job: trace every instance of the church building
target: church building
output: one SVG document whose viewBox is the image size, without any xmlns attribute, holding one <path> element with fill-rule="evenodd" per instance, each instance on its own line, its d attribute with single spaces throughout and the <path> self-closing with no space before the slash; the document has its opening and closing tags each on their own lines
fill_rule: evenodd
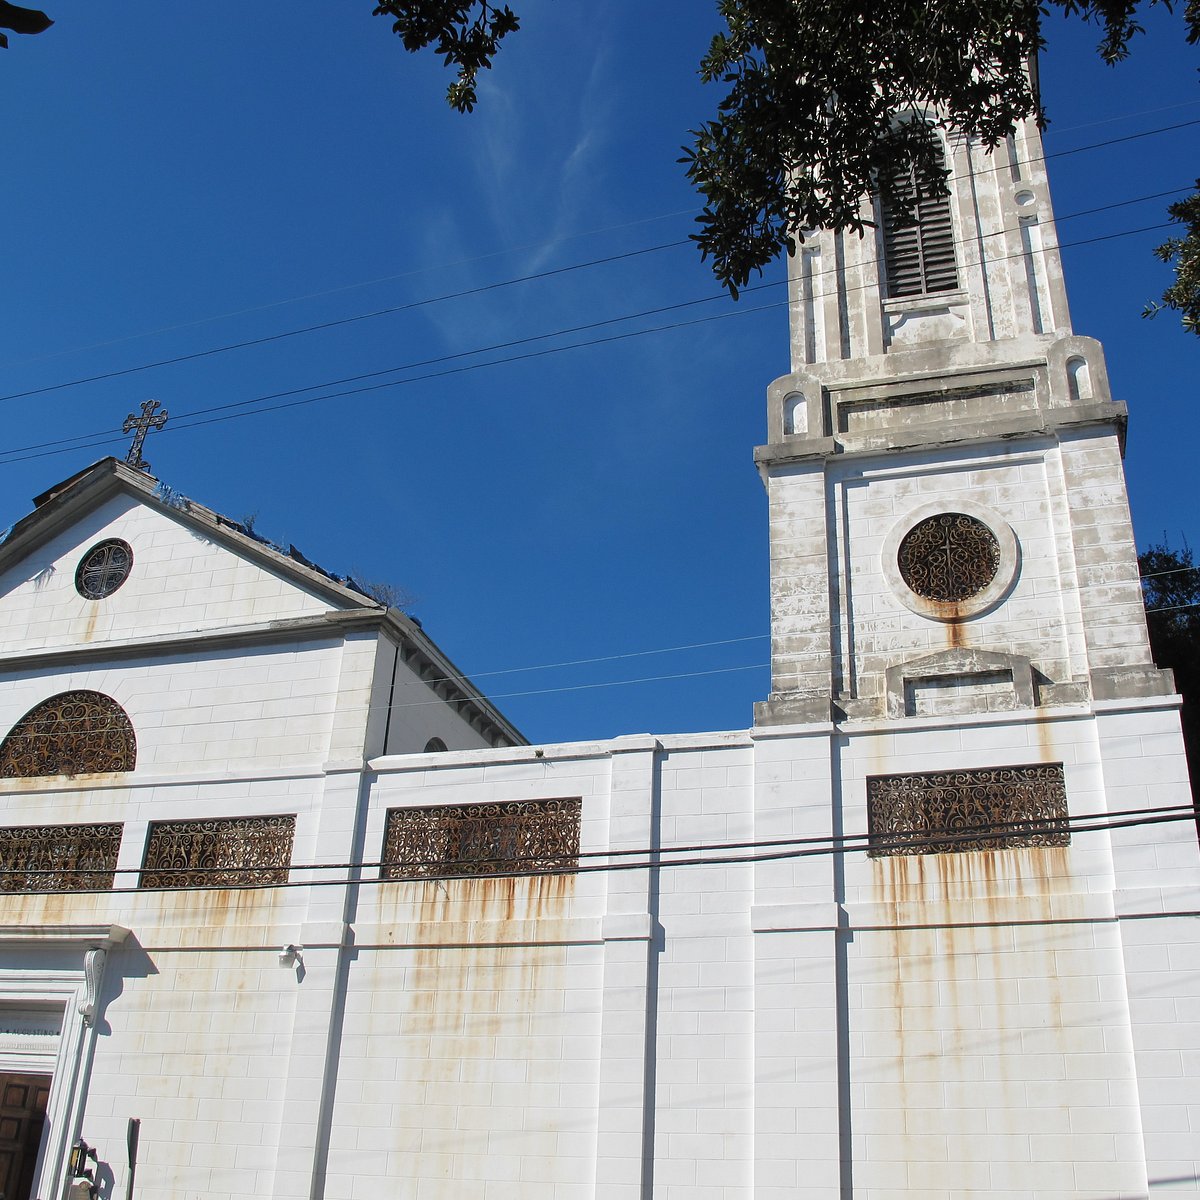
<svg viewBox="0 0 1200 1200">
<path fill-rule="evenodd" d="M 914 197 L 915 221 L 880 208 L 868 238 L 820 232 L 805 238 L 790 263 L 791 372 L 768 387 L 766 441 L 753 455 L 769 497 L 772 683 L 745 730 L 531 746 L 412 619 L 151 477 L 138 456 L 100 461 L 43 494 L 0 543 L 0 1189 L 5 1200 L 699 1200 L 1011 1200 L 1200 1196 L 1200 860 L 1173 681 L 1151 661 L 1121 459 L 1127 410 L 1110 395 L 1101 346 L 1072 333 L 1039 137 L 1031 124 L 995 152 L 930 123 L 951 174 L 948 199 Z"/>
</svg>

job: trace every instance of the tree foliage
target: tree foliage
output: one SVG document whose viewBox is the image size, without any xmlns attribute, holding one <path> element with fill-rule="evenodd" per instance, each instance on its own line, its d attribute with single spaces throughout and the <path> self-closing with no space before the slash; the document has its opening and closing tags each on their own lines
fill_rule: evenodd
<svg viewBox="0 0 1200 1200">
<path fill-rule="evenodd" d="M 994 146 L 1021 118 L 1041 112 L 1035 89 L 1025 68 L 1031 51 L 1039 44 L 1041 12 L 1036 0 L 862 0 L 851 5 L 839 0 L 719 0 L 719 10 L 729 30 L 715 35 L 700 67 L 703 80 L 728 87 L 715 116 L 697 129 L 684 158 L 689 176 L 706 200 L 696 240 L 720 281 L 734 292 L 785 248 L 792 249 L 795 231 L 820 227 L 861 231 L 864 223 L 863 197 L 915 167 L 919 186 L 933 192 L 944 185 L 933 142 L 924 135 L 926 109 L 936 104 L 950 123 Z"/>
<path fill-rule="evenodd" d="M 373 13 L 393 18 L 393 30 L 402 40 L 406 50 L 415 52 L 432 46 L 447 66 L 457 69 L 457 77 L 448 89 L 447 98 L 450 105 L 460 112 L 472 111 L 477 101 L 476 84 L 478 72 L 490 66 L 503 38 L 519 28 L 518 19 L 508 5 L 496 5 L 483 0 L 381 0 Z"/>
<path fill-rule="evenodd" d="M 1195 565 L 1192 549 L 1185 545 L 1182 550 L 1172 550 L 1165 541 L 1147 548 L 1138 558 L 1152 652 L 1156 665 L 1174 671 L 1176 686 L 1183 698 L 1181 716 L 1194 798 L 1200 804 L 1200 566 Z"/>
<path fill-rule="evenodd" d="M 1187 198 L 1169 206 L 1168 213 L 1173 221 L 1183 226 L 1183 236 L 1171 238 L 1156 248 L 1155 255 L 1175 270 L 1175 280 L 1164 292 L 1160 303 L 1149 306 L 1144 315 L 1153 316 L 1163 308 L 1180 312 L 1182 327 L 1200 336 L 1200 180 L 1196 180 L 1197 191 Z"/>
<path fill-rule="evenodd" d="M 4 0 L 0 0 L 0 28 L 7 29 L 20 34 L 40 34 L 54 22 L 43 12 L 13 5 Z M 6 34 L 0 33 L 0 48 L 7 48 L 9 43 Z"/>
<path fill-rule="evenodd" d="M 913 169 L 919 188 L 935 195 L 946 188 L 934 145 L 924 134 L 924 113 L 934 110 L 956 129 L 993 148 L 1025 117 L 1044 119 L 1032 63 L 1043 44 L 1042 24 L 1052 6 L 1099 26 L 1099 54 L 1111 64 L 1126 56 L 1139 25 L 1138 8 L 1155 0 L 798 0 L 716 0 L 724 28 L 715 34 L 699 68 L 703 80 L 726 88 L 713 117 L 694 130 L 681 162 L 705 202 L 693 237 L 720 282 L 734 295 L 806 229 L 831 228 L 861 232 L 869 219 L 862 197 L 891 187 Z M 395 28 L 410 51 L 432 46 L 459 75 L 449 89 L 449 102 L 462 111 L 474 106 L 476 73 L 490 66 L 503 36 L 519 27 L 512 10 L 480 0 L 395 0 L 375 10 L 395 16 Z M 1200 334 L 1200 192 L 1171 209 L 1188 233 L 1159 247 L 1158 257 L 1176 266 L 1176 282 L 1163 297 L 1163 305 L 1182 311 L 1185 326 Z M 1200 0 L 1186 0 L 1188 41 L 1200 41 Z"/>
</svg>

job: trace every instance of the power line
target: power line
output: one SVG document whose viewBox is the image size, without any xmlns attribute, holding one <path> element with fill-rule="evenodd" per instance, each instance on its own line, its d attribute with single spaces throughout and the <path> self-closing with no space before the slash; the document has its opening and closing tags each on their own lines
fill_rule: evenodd
<svg viewBox="0 0 1200 1200">
<path fill-rule="evenodd" d="M 638 658 L 749 643 L 769 639 L 769 633 L 715 639 L 546 663 L 464 672 L 465 676 L 471 680 L 628 660 Z M 593 686 L 608 687 L 695 677 L 710 674 L 770 668 L 769 661 L 732 667 L 596 683 L 505 694 L 488 699 L 577 690 Z M 1010 637 L 1015 629 L 1035 628 L 1057 619 L 1050 616 L 1017 623 L 1005 622 L 1005 635 Z M 87 717 L 63 719 L 58 725 L 69 724 L 73 719 L 83 723 L 89 730 L 99 732 L 120 730 L 122 726 L 87 724 Z M 1128 581 L 1133 582 L 1186 572 L 1200 571 L 1200 567 L 1186 567 L 1144 575 Z M 1155 607 L 1142 610 L 1148 615 L 1159 612 L 1176 611 L 1200 607 L 1200 601 L 1187 604 Z M 445 682 L 455 682 L 458 676 L 440 676 L 419 680 L 424 685 L 430 686 Z M 444 703 L 439 701 L 397 705 L 392 707 L 408 707 Z M 870 628 L 885 628 L 890 627 L 881 622 Z M 855 622 L 855 628 L 864 628 L 864 622 Z M 33 738 L 39 734 L 18 735 Z M 277 718 L 265 717 L 248 720 Z M 1120 606 L 1110 605 L 1114 610 Z"/>
<path fill-rule="evenodd" d="M 753 663 L 615 680 L 606 680 L 505 692 L 486 693 L 484 700 L 489 701 L 576 692 L 768 670 L 773 666 L 769 660 Z M 661 648 L 566 662 L 501 669 L 484 672 L 464 672 L 463 677 L 470 681 L 481 678 L 621 660 L 648 655 L 767 639 L 768 633 L 680 647 Z M 996 644 L 1008 643 L 1019 629 L 1033 629 L 1057 621 L 1053 614 L 1044 618 L 1018 623 L 1006 623 Z M 446 705 L 443 699 L 394 702 L 387 705 L 392 711 L 420 707 L 440 707 Z M 855 621 L 854 628 L 859 631 L 900 631 L 898 624 L 885 620 L 869 625 Z M 1200 608 L 1200 601 L 1190 604 L 1143 609 L 1146 614 Z M 457 682 L 458 676 L 441 676 L 412 681 L 429 688 L 444 682 Z M 4 740 L 36 740 L 46 735 L 38 732 L 22 733 L 10 732 Z M 87 732 L 119 732 L 123 725 L 85 725 Z M 856 655 L 831 647 L 828 653 L 831 661 L 841 661 Z M 239 725 L 247 725 L 257 720 L 276 721 L 281 718 L 273 715 L 239 718 Z M 1095 621 L 1093 612 L 1084 615 Z M 838 631 L 831 627 L 831 638 Z"/>
<path fill-rule="evenodd" d="M 533 250 L 539 250 L 565 242 L 610 233 L 689 215 L 691 210 L 678 210 L 618 224 L 564 235 L 539 242 L 527 243 L 473 256 L 353 283 L 217 314 L 190 321 L 41 355 L 32 358 L 6 362 L 5 366 L 14 367 L 71 355 L 213 323 L 381 284 L 393 282 L 432 272 L 442 272 L 492 259 Z M 518 280 L 508 280 L 492 286 L 501 286 Z M 668 245 L 688 245 L 686 240 Z M 668 248 L 664 246 L 650 249 Z"/>
<path fill-rule="evenodd" d="M 880 840 L 880 835 L 869 833 L 835 834 L 629 848 L 609 848 L 588 851 L 580 850 L 568 856 L 573 860 L 610 860 L 656 856 L 667 866 L 676 860 L 667 856 L 725 853 L 733 851 L 832 846 L 850 850 L 867 849 Z M 1091 814 L 1069 814 L 1019 819 L 982 821 L 963 830 L 945 834 L 947 840 L 975 840 L 982 836 L 1000 837 L 1019 832 L 1071 832 L 1077 825 L 1099 820 L 1148 819 L 1166 814 L 1185 813 L 1194 817 L 1197 811 L 1192 803 L 1114 810 Z M 399 865 L 416 868 L 446 866 L 445 858 L 408 858 L 401 865 L 392 859 L 289 863 L 290 871 L 322 871 L 376 869 Z M 148 869 L 156 874 L 220 874 L 239 869 L 221 866 L 141 867 L 115 867 L 113 875 L 145 873 Z M 535 854 L 505 856 L 506 864 L 516 865 L 540 863 L 549 855 Z M 62 867 L 28 869 L 28 874 L 53 874 Z M 460 808 L 483 807 L 468 802 Z M 9 869 L 0 869 L 0 874 L 17 873 Z"/>
<path fill-rule="evenodd" d="M 0 396 L 0 401 L 13 400 L 106 380 L 274 342 L 448 301 L 481 294 L 522 283 L 545 279 L 596 266 L 633 258 L 689 244 L 687 239 L 566 266 L 473 288 L 337 319 L 160 360 Z"/>
<path fill-rule="evenodd" d="M 1158 607 L 1145 610 L 1147 614 L 1185 610 L 1200 607 L 1200 602 L 1194 602 L 1185 604 Z"/>
<path fill-rule="evenodd" d="M 1138 575 L 1141 580 L 1152 579 L 1182 573 L 1188 573 L 1200 571 L 1200 566 L 1187 566 L 1168 570 Z"/>
<path fill-rule="evenodd" d="M 752 663 L 614 680 L 605 680 L 507 692 L 484 693 L 484 699 L 489 702 L 506 699 L 566 693 L 708 677 L 754 671 L 769 671 L 773 663 L 768 660 Z M 502 669 L 485 672 L 464 672 L 462 677 L 473 682 L 479 678 L 554 669 L 558 667 L 612 661 L 647 655 L 671 652 L 671 647 L 582 660 L 560 664 L 549 664 Z M 393 710 L 421 707 L 443 707 L 447 702 L 440 699 L 393 702 L 388 706 Z M 1051 616 L 1044 620 L 1005 626 L 1004 635 L 996 644 L 1011 642 L 1015 630 L 1035 627 L 1054 621 Z M 441 676 L 416 680 L 402 686 L 422 685 L 430 688 L 444 682 L 458 682 L 459 676 Z M 118 724 L 84 724 L 88 733 L 122 732 L 125 728 Z M 20 733 L 13 731 L 3 741 L 36 741 L 47 736 L 40 732 Z M 247 726 L 256 721 L 278 722 L 279 716 L 269 714 L 256 717 L 242 716 L 237 719 L 240 726 Z M 1200 607 L 1198 603 L 1145 610 L 1146 614 Z M 709 644 L 715 645 L 768 639 L 769 633 Z M 831 648 L 828 656 L 834 661 L 854 658 L 854 654 Z M 873 627 L 876 633 L 900 627 L 880 624 Z M 69 719 L 55 724 L 57 728 L 69 723 Z"/>
<path fill-rule="evenodd" d="M 723 318 L 754 314 L 787 305 L 786 300 L 672 324 L 658 326 L 476 364 L 471 364 L 399 380 L 394 380 L 254 409 L 248 412 L 235 412 L 201 421 L 176 421 L 168 430 L 188 429 L 370 392 L 417 383 L 500 365 L 504 365 L 706 323 Z M 29 454 L 10 452 L 2 461 L 9 463 L 34 459 L 110 444 L 122 440 L 122 434 L 114 430 L 43 443 L 28 448 L 41 451 Z M 316 384 L 220 406 L 179 414 L 183 419 L 226 409 L 260 405 L 267 400 L 319 389 L 331 384 Z M 516 340 L 508 345 L 514 346 L 565 335 L 559 331 Z M 489 351 L 485 348 L 445 355 L 443 362 Z M 370 373 L 374 375 L 388 374 L 412 368 L 406 365 Z M 595 323 L 592 327 L 633 319 L 636 314 Z M 692 301 L 669 307 L 678 308 L 707 301 Z M 63 449 L 41 449 L 61 445 Z"/>
<path fill-rule="evenodd" d="M 266 401 L 338 385 L 338 381 L 330 381 L 183 413 L 164 432 L 183 430 L 370 392 L 528 360 L 736 317 L 777 309 L 792 303 L 786 299 L 748 308 L 741 307 L 704 317 L 629 331 L 604 337 L 415 376 L 267 406 Z M 723 297 L 713 296 L 611 318 L 581 326 L 534 335 L 491 346 L 483 347 L 349 377 L 348 381 L 411 370 L 418 365 L 430 365 L 558 337 L 709 302 Z M 122 435 L 115 429 L 35 444 L 0 453 L 0 462 L 13 463 L 111 444 L 122 439 Z M 1169 222 L 1058 244 L 1060 251 L 1169 227 Z M 992 263 L 1022 259 L 1024 251 L 991 259 Z M 779 286 L 768 282 L 743 289 L 743 293 Z M 186 418 L 227 411 L 226 415 L 199 421 Z M 872 282 L 845 289 L 846 293 L 870 289 Z M 228 412 L 258 405 L 249 412 Z"/>
<path fill-rule="evenodd" d="M 512 254 L 544 249 L 562 242 L 596 236 L 694 214 L 692 209 L 684 209 L 640 218 L 615 225 L 581 231 L 542 241 L 527 243 L 469 257 L 348 284 L 226 312 L 90 344 L 73 347 L 28 359 L 10 361 L 6 366 L 13 367 L 80 353 L 256 313 L 433 272 L 441 272 Z M 1199 100 L 1128 113 L 1098 121 L 1062 128 L 1051 125 L 1042 136 L 1051 138 L 1063 134 L 1195 106 Z M 1170 195 L 1180 188 L 1159 195 Z"/>
<path fill-rule="evenodd" d="M 1150 115 L 1157 115 L 1162 112 L 1173 111 L 1187 107 L 1194 107 L 1200 103 L 1200 99 L 1150 109 L 1146 109 L 1131 113 L 1123 113 L 1118 116 L 1106 118 L 1102 120 L 1061 128 L 1056 127 L 1051 124 L 1047 127 L 1046 133 L 1050 136 L 1054 136 L 1099 127 Z"/>
<path fill-rule="evenodd" d="M 768 638 L 770 634 L 757 634 L 672 646 L 655 648 L 552 663 L 471 673 L 470 678 L 476 679 L 487 677 L 602 663 L 641 657 L 759 641 Z M 432 683 L 451 681 L 451 676 L 425 681 Z"/>
<path fill-rule="evenodd" d="M 1070 156 L 1093 149 L 1126 143 L 1146 137 L 1200 125 L 1200 117 L 1168 126 L 1114 138 L 1073 148 L 1056 151 L 1020 161 L 1020 165 Z M 1002 166 L 997 166 L 994 170 L 1001 170 Z"/>
<path fill-rule="evenodd" d="M 961 832 L 894 831 L 888 834 L 838 835 L 817 838 L 728 844 L 753 852 L 708 854 L 708 847 L 649 848 L 633 851 L 608 850 L 594 853 L 610 861 L 537 870 L 454 871 L 455 863 L 438 860 L 357 862 L 287 865 L 288 872 L 300 870 L 346 871 L 347 877 L 236 883 L 232 888 L 242 891 L 331 886 L 352 886 L 514 878 L 605 873 L 687 867 L 724 866 L 750 866 L 764 862 L 819 857 L 831 857 L 866 852 L 874 857 L 906 856 L 917 845 L 925 853 L 950 850 L 991 838 L 1058 836 L 1146 827 L 1197 820 L 1193 805 L 1173 805 L 1141 810 L 1030 819 L 1012 822 L 984 821 Z M 112 874 L 158 875 L 268 871 L 275 866 L 160 868 L 144 865 L 136 868 L 113 868 Z M 83 889 L 111 894 L 144 894 L 148 891 L 208 891 L 223 884 L 189 884 L 174 888 L 148 889 L 137 887 Z M 61 874 L 61 868 L 5 868 L 0 877 Z M 437 875 L 423 871 L 407 876 L 394 873 L 404 867 L 446 867 Z M 366 869 L 388 870 L 377 879 L 348 874 Z M 109 874 L 86 867 L 72 869 L 71 874 Z M 578 859 L 584 855 L 545 856 Z M 663 857 L 678 852 L 692 857 Z M 529 861 L 516 857 L 508 862 Z M 487 866 L 496 860 L 481 860 Z"/>
<path fill-rule="evenodd" d="M 415 309 L 437 303 L 479 294 L 525 282 L 531 282 L 690 244 L 690 238 L 554 269 L 440 296 L 389 307 L 199 351 L 0 396 L 0 402 L 37 395 L 199 359 Z M 1028 165 L 1177 130 L 1200 124 L 1198 119 L 1019 160 L 1017 165 Z M 1008 163 L 987 168 L 993 172 L 1008 168 Z M 1083 215 L 1104 211 L 1102 206 Z M 1120 204 L 1135 203 L 1142 201 L 1125 201 Z M 724 299 L 723 293 L 712 299 Z M 1072 219 L 1068 215 L 1058 220 Z"/>
<path fill-rule="evenodd" d="M 552 332 L 525 337 L 424 360 L 416 360 L 409 363 L 308 386 L 272 393 L 242 401 L 196 410 L 178 415 L 174 428 L 191 428 L 198 424 L 206 424 L 212 422 L 185 424 L 180 426 L 178 417 L 195 416 L 241 408 L 326 387 L 335 386 L 413 369 L 513 347 L 531 342 L 565 336 L 630 320 L 641 319 L 647 317 L 724 299 L 723 293 L 708 296 L 631 314 L 625 314 L 580 326 L 564 328 Z M 8 461 L 23 461 L 23 459 L 12 457 L 26 451 L 79 442 L 98 437 L 116 437 L 116 430 L 106 430 L 65 439 L 57 439 L 49 442 L 32 444 L 7 451 L 0 452 L 0 459 Z M 1181 186 L 1167 191 L 1115 202 L 1094 208 L 1073 213 L 1057 218 L 1058 222 L 1123 207 L 1183 191 L 1188 185 Z M 1087 244 L 1091 241 L 1129 235 L 1168 227 L 1169 222 L 1132 231 L 1123 231 L 1096 239 L 1087 239 L 1077 242 L 1060 244 L 1059 249 Z M 743 290 L 743 294 L 767 289 L 778 285 L 774 282 L 749 286 Z M 989 238 L 1017 232 L 1011 229 L 1002 229 L 985 235 Z M 433 303 L 440 299 L 454 298 L 448 296 L 429 301 L 414 302 L 399 309 L 416 307 L 425 303 Z M 27 395 L 36 394 L 36 391 L 0 396 L 0 401 Z M 873 285 L 868 282 L 851 288 L 843 289 L 848 293 L 865 289 Z M 773 306 L 769 305 L 747 310 L 740 310 L 722 315 L 738 315 L 740 311 L 758 312 Z M 815 273 L 813 277 L 835 273 L 838 268 L 830 267 Z M 1022 254 L 1009 255 L 991 261 L 1008 261 L 1022 256 Z M 973 242 L 972 238 L 957 239 L 954 244 L 960 246 Z M 164 360 L 157 364 L 148 364 L 146 368 L 130 368 L 140 370 L 156 365 L 167 365 L 174 360 Z M 106 444 L 103 442 L 87 441 L 86 445 L 72 447 L 83 449 L 91 445 Z M 564 271 L 578 269 L 593 264 L 576 264 L 575 266 L 561 269 Z M 71 382 L 51 386 L 48 390 L 72 386 Z M 634 253 L 648 253 L 656 249 L 670 248 L 667 245 Z M 873 261 L 878 266 L 877 260 L 866 260 L 863 265 L 867 265 Z M 439 377 L 436 375 L 420 377 L 426 379 Z M 338 393 L 338 397 L 356 393 Z M 291 406 L 283 405 L 267 411 Z M 505 286 L 508 284 L 496 284 L 491 287 Z M 354 317 L 346 320 L 357 320 L 362 318 Z M 495 364 L 477 364 L 482 367 Z M 28 457 L 43 457 L 43 455 L 32 455 Z M 397 384 L 412 381 L 396 381 Z M 680 245 L 685 243 L 673 243 L 669 245 Z M 670 328 L 678 328 L 683 326 L 671 326 Z M 470 293 L 459 293 L 456 295 L 464 295 Z M 253 344 L 248 342 L 241 344 L 248 345 Z M 297 333 L 306 331 L 292 331 Z M 653 332 L 658 330 L 642 331 Z M 609 260 L 596 260 L 600 262 Z M 211 353 L 207 351 L 200 354 Z"/>
</svg>

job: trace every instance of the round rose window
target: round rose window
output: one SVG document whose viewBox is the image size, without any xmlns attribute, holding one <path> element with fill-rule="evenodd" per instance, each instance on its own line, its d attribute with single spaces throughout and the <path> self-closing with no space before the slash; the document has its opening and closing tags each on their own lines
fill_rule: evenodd
<svg viewBox="0 0 1200 1200">
<path fill-rule="evenodd" d="M 977 518 L 961 513 L 950 512 L 937 514 L 921 520 L 906 533 L 899 545 L 897 559 L 900 575 L 907 587 L 918 596 L 930 601 L 950 603 L 968 600 L 985 590 L 995 578 L 1001 562 L 1001 549 L 996 537 L 990 528 Z"/>
<path fill-rule="evenodd" d="M 99 600 L 111 595 L 123 584 L 130 574 L 133 562 L 133 551 L 127 543 L 119 539 L 111 539 L 96 544 L 82 558 L 76 571 L 75 584 L 80 595 L 88 599 Z"/>
</svg>

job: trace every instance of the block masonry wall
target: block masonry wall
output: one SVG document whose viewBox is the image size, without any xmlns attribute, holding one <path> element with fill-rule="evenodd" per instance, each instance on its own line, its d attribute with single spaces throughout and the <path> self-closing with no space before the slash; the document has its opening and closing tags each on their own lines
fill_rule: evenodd
<svg viewBox="0 0 1200 1200">
<path fill-rule="evenodd" d="M 1026 719 L 1008 712 L 939 723 L 912 717 L 847 734 L 822 727 L 504 751 L 488 750 L 376 760 L 361 819 L 362 858 L 377 862 L 390 807 L 577 797 L 582 800 L 582 871 L 568 876 L 384 882 L 378 873 L 294 872 L 291 889 L 5 898 L 8 914 L 28 923 L 121 924 L 136 932 L 111 953 L 82 1128 L 122 1187 L 125 1119 L 143 1118 L 138 1195 L 220 1197 L 392 1194 L 407 1197 L 660 1197 L 894 1197 L 1147 1195 L 1169 1177 L 1176 1195 L 1198 1194 L 1193 1128 L 1200 1088 L 1188 1071 L 1200 1008 L 1193 956 L 1198 851 L 1190 822 L 1073 833 L 1069 845 L 890 858 L 828 851 L 831 838 L 866 833 L 866 779 L 879 771 L 1062 761 L 1072 818 L 1158 807 L 1187 793 L 1176 771 L 1169 701 Z M 328 784 L 318 827 L 353 826 L 357 787 Z M 310 817 L 294 861 L 329 860 L 328 844 Z M 12 947 L 0 943 L 0 990 L 12 984 Z M 302 969 L 278 959 L 285 944 L 301 946 Z"/>
</svg>

